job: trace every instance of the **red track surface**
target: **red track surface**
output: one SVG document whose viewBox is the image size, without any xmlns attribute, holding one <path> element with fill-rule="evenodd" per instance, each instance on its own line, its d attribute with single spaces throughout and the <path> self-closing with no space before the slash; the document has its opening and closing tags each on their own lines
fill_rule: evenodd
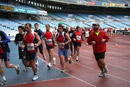
<svg viewBox="0 0 130 87">
<path fill-rule="evenodd" d="M 108 66 L 109 70 L 109 71 L 105 78 L 104 76 L 103 78 L 98 77 L 100 71 L 94 58 L 92 50 L 92 46 L 86 45 L 86 42 L 83 42 L 80 51 L 79 61 L 77 62 L 75 61 L 75 57 L 73 57 L 73 61 L 72 64 L 65 63 L 68 71 L 66 72 L 71 75 L 73 76 L 68 78 L 57 79 L 45 81 L 35 82 L 31 83 L 23 84 L 8 86 L 6 87 L 130 87 L 130 36 L 127 36 L 117 35 L 115 36 L 110 36 L 110 40 L 107 44 L 107 50 L 105 60 Z M 55 67 L 61 69 L 61 66 L 59 62 L 58 52 L 58 48 L 56 46 L 53 51 L 56 58 L 57 59 Z M 48 57 L 47 52 L 44 47 L 44 51 L 47 57 Z M 115 47 L 115 44 L 118 44 L 119 47 Z M 42 58 L 42 57 L 39 53 L 38 55 Z M 49 59 L 46 59 L 47 63 Z"/>
</svg>

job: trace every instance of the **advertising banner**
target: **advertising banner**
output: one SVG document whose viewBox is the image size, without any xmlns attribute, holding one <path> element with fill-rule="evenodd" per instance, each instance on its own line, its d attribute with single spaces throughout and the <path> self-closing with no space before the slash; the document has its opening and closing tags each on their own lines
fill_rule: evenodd
<svg viewBox="0 0 130 87">
<path fill-rule="evenodd" d="M 88 5 L 95 5 L 95 2 L 92 2 L 88 1 Z"/>
<path fill-rule="evenodd" d="M 17 7 L 14 7 L 14 12 L 26 13 L 26 9 Z"/>
<path fill-rule="evenodd" d="M 38 11 L 38 14 L 41 15 L 47 15 L 47 11 Z"/>
<path fill-rule="evenodd" d="M 28 9 L 26 9 L 26 13 L 33 14 L 38 14 L 38 10 Z"/>
<path fill-rule="evenodd" d="M 96 2 L 95 5 L 102 5 L 102 3 L 100 2 Z"/>
<path fill-rule="evenodd" d="M 0 9 L 6 10 L 9 11 L 13 11 L 14 9 L 14 8 L 10 6 L 0 5 Z"/>
<path fill-rule="evenodd" d="M 30 9 L 26 9 L 18 7 L 14 7 L 14 12 L 26 13 L 31 14 L 38 14 L 38 10 Z"/>
<path fill-rule="evenodd" d="M 124 7 L 125 5 L 125 4 L 113 3 L 102 3 L 103 6 L 107 6 L 118 7 Z"/>
<path fill-rule="evenodd" d="M 103 1 L 102 5 L 105 6 L 110 6 L 110 3 L 104 3 Z"/>
</svg>

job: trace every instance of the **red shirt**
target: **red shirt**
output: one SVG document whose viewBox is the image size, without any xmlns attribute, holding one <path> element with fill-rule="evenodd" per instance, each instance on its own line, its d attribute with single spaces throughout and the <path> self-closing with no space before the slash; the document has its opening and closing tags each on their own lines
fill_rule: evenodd
<svg viewBox="0 0 130 87">
<path fill-rule="evenodd" d="M 25 41 L 27 45 L 27 51 L 30 52 L 36 52 L 36 50 L 34 46 L 34 38 L 35 38 L 33 33 L 29 34 L 25 34 Z"/>
<path fill-rule="evenodd" d="M 65 49 L 65 46 L 62 46 L 61 43 L 66 43 L 64 42 L 65 40 L 65 36 L 62 35 L 64 34 L 63 32 L 61 36 L 59 35 L 58 34 L 57 40 L 59 43 L 58 42 L 59 49 Z"/>
<path fill-rule="evenodd" d="M 76 41 L 74 42 L 78 43 L 82 41 L 81 34 L 83 33 L 80 31 L 75 31 L 75 37 Z"/>
<path fill-rule="evenodd" d="M 52 33 L 51 32 L 47 32 L 45 33 L 46 41 L 46 45 L 49 46 L 53 46 L 52 37 Z"/>
<path fill-rule="evenodd" d="M 108 42 L 109 38 L 107 34 L 103 31 L 100 31 L 98 36 L 94 33 L 96 32 L 92 32 L 88 38 L 87 42 L 89 42 L 87 43 L 91 45 L 91 41 L 95 41 L 96 43 L 97 44 L 93 45 L 93 49 L 94 53 L 106 52 L 106 43 L 102 43 L 101 41 L 102 39 L 106 39 L 106 42 Z"/>
<path fill-rule="evenodd" d="M 0 54 L 3 54 L 4 52 L 1 46 L 0 47 Z"/>
</svg>

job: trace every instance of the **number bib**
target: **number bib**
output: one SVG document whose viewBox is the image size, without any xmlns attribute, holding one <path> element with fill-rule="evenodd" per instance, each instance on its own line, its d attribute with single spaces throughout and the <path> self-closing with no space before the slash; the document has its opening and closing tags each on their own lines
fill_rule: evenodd
<svg viewBox="0 0 130 87">
<path fill-rule="evenodd" d="M 48 45 L 52 44 L 52 39 L 47 39 L 46 42 L 47 46 Z"/>
<path fill-rule="evenodd" d="M 29 43 L 31 44 L 27 44 L 27 51 L 31 51 L 35 50 L 34 45 L 33 43 Z"/>
<path fill-rule="evenodd" d="M 70 33 L 70 37 L 72 37 L 72 33 Z"/>
<path fill-rule="evenodd" d="M 58 45 L 60 49 L 61 47 L 63 50 L 64 46 L 61 44 L 63 43 L 59 43 Z"/>
<path fill-rule="evenodd" d="M 80 38 L 82 37 L 77 35 L 76 38 L 78 40 L 82 39 Z"/>
<path fill-rule="evenodd" d="M 21 47 L 22 43 L 22 41 L 19 41 L 18 44 L 19 47 Z"/>
</svg>

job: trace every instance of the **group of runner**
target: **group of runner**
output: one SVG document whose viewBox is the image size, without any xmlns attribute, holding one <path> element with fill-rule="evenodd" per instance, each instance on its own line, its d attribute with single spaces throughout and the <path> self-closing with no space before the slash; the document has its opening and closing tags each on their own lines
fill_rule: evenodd
<svg viewBox="0 0 130 87">
<path fill-rule="evenodd" d="M 36 30 L 32 31 L 32 26 L 30 23 L 26 23 L 25 26 L 19 26 L 18 29 L 19 33 L 17 34 L 16 35 L 14 43 L 18 44 L 19 58 L 22 59 L 22 62 L 25 67 L 24 71 L 28 71 L 29 67 L 31 67 L 34 75 L 32 79 L 34 81 L 38 79 L 37 70 L 38 72 L 38 66 L 39 66 L 37 53 L 39 47 L 39 51 L 43 56 L 44 61 L 46 58 L 43 48 L 43 40 L 45 40 L 45 45 L 48 52 L 49 58 L 49 62 L 47 66 L 49 70 L 53 64 L 56 64 L 56 59 L 53 55 L 53 48 L 56 46 L 58 46 L 58 51 L 61 67 L 62 65 L 62 69 L 61 72 L 63 72 L 67 71 L 65 66 L 65 62 L 63 61 L 69 62 L 70 65 L 72 62 L 72 57 L 76 56 L 75 57 L 75 60 L 78 61 L 79 59 L 80 49 L 82 42 L 82 33 L 84 34 L 79 26 L 78 25 L 75 29 L 71 27 L 69 31 L 69 29 L 67 26 L 66 30 L 62 24 L 60 24 L 58 25 L 58 29 L 54 28 L 56 29 L 52 32 L 51 32 L 49 24 L 45 25 L 46 26 L 46 30 L 43 34 L 43 32 L 40 28 L 39 30 L 39 24 L 37 23 L 34 24 Z M 100 30 L 100 25 L 96 23 L 92 25 L 93 29 L 90 34 L 87 41 L 88 44 L 93 45 L 93 51 L 99 67 L 101 71 L 99 77 L 104 77 L 108 70 L 104 60 L 105 56 L 106 48 L 106 42 L 108 42 L 109 38 L 106 33 Z M 0 85 L 4 85 L 6 82 L 6 78 L 4 74 L 2 64 L 2 60 L 4 59 L 6 67 L 9 68 L 15 68 L 15 69 L 18 75 L 20 72 L 20 67 L 19 65 L 15 66 L 15 65 L 9 63 L 9 52 L 10 52 L 8 44 L 10 41 L 9 37 L 2 31 L 0 31 L 0 73 L 2 77 L 2 81 Z M 71 50 L 71 54 L 70 55 L 69 49 Z"/>
</svg>

